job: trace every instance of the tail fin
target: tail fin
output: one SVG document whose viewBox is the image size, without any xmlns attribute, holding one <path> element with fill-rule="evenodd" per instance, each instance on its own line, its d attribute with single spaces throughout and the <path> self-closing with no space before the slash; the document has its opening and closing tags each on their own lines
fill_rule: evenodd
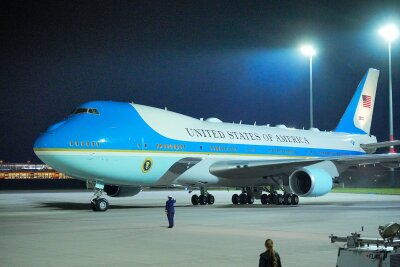
<svg viewBox="0 0 400 267">
<path fill-rule="evenodd" d="M 379 70 L 374 69 L 370 68 L 365 75 L 358 86 L 356 91 L 352 99 L 335 130 L 337 132 L 343 132 L 357 134 L 369 134 L 372 120 L 375 99 L 377 83 L 379 75 Z"/>
</svg>

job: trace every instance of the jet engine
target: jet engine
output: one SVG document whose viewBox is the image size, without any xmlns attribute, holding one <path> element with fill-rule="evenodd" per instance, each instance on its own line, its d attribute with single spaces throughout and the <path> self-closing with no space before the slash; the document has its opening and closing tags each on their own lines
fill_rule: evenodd
<svg viewBox="0 0 400 267">
<path fill-rule="evenodd" d="M 104 192 L 106 192 L 108 196 L 113 197 L 130 197 L 136 195 L 141 191 L 141 187 L 135 187 L 123 186 L 109 185 L 105 185 L 104 188 Z"/>
<path fill-rule="evenodd" d="M 332 189 L 333 183 L 333 178 L 338 175 L 336 168 L 332 162 L 326 161 L 328 162 L 323 162 L 306 167 L 300 168 L 292 173 L 289 178 L 289 185 L 293 193 L 305 197 L 314 197 L 321 196 L 326 194 Z"/>
</svg>

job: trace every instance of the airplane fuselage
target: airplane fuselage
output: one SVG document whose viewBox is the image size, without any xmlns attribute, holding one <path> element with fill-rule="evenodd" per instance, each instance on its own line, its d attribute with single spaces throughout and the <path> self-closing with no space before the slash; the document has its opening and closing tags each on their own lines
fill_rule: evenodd
<svg viewBox="0 0 400 267">
<path fill-rule="evenodd" d="M 323 132 L 316 130 L 302 130 L 287 128 L 283 126 L 274 127 L 249 125 L 220 122 L 216 119 L 204 121 L 169 111 L 136 104 L 105 101 L 92 101 L 84 104 L 65 120 L 50 127 L 35 143 L 35 153 L 45 162 L 54 168 L 78 179 L 87 180 L 100 180 L 108 184 L 139 186 L 158 186 L 174 184 L 186 185 L 197 184 L 228 186 L 255 186 L 263 183 L 262 177 L 255 177 L 244 180 L 229 180 L 210 174 L 209 169 L 214 162 L 224 159 L 237 160 L 249 159 L 253 160 L 310 158 L 365 154 L 359 144 L 375 143 L 377 138 L 364 134 L 352 134 L 333 132 Z M 182 169 L 186 163 L 186 169 Z"/>
</svg>

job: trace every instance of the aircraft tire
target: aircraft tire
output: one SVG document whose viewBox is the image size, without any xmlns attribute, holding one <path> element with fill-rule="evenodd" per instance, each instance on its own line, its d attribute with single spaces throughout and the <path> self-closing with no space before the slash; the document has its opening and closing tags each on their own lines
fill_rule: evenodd
<svg viewBox="0 0 400 267">
<path fill-rule="evenodd" d="M 192 194 L 191 200 L 192 204 L 196 206 L 197 205 L 199 204 L 199 196 L 195 194 L 193 196 Z"/>
<path fill-rule="evenodd" d="M 283 204 L 286 205 L 291 205 L 292 201 L 292 197 L 291 194 L 284 194 L 283 198 L 284 198 Z"/>
<path fill-rule="evenodd" d="M 236 205 L 239 204 L 240 198 L 239 200 L 239 195 L 235 194 L 233 194 L 232 197 L 232 203 Z"/>
<path fill-rule="evenodd" d="M 282 205 L 284 201 L 283 195 L 281 194 L 277 194 L 275 198 L 275 204 L 278 205 Z"/>
<path fill-rule="evenodd" d="M 291 205 L 298 205 L 299 203 L 299 199 L 298 195 L 294 194 L 292 194 L 291 197 Z"/>
<path fill-rule="evenodd" d="M 240 200 L 240 204 L 247 204 L 247 195 L 243 193 L 239 195 Z"/>
<path fill-rule="evenodd" d="M 213 195 L 209 194 L 207 196 L 207 202 L 209 205 L 213 205 L 215 201 L 215 199 Z"/>
<path fill-rule="evenodd" d="M 269 201 L 268 196 L 267 194 L 262 194 L 261 197 L 261 203 L 264 205 L 268 204 Z"/>
<path fill-rule="evenodd" d="M 98 211 L 104 212 L 105 211 L 108 209 L 109 205 L 108 201 L 104 198 L 100 198 L 98 199 L 97 199 L 95 203 L 96 209 Z"/>
<path fill-rule="evenodd" d="M 275 203 L 276 199 L 276 194 L 272 193 L 268 195 L 268 200 L 269 204 L 275 204 L 276 202 Z"/>
<path fill-rule="evenodd" d="M 247 195 L 247 203 L 249 204 L 253 204 L 254 202 L 254 197 L 249 195 Z"/>
<path fill-rule="evenodd" d="M 200 195 L 199 200 L 199 204 L 202 205 L 206 205 L 207 203 L 207 197 L 204 195 Z"/>
<path fill-rule="evenodd" d="M 91 203 L 91 208 L 93 211 L 97 211 L 96 204 L 93 202 L 96 200 L 91 201 L 90 205 Z"/>
</svg>

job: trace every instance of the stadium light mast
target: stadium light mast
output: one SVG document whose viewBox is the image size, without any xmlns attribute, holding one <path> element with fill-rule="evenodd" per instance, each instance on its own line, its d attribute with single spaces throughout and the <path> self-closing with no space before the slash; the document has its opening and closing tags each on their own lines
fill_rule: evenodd
<svg viewBox="0 0 400 267">
<path fill-rule="evenodd" d="M 310 66 L 310 128 L 313 128 L 313 99 L 312 94 L 313 96 L 312 89 L 312 59 L 316 54 L 316 50 L 310 45 L 303 45 L 300 49 L 303 54 L 307 56 L 309 56 Z"/>
<path fill-rule="evenodd" d="M 388 50 L 389 72 L 389 137 L 390 141 L 394 141 L 393 128 L 393 113 L 392 92 L 392 83 L 391 62 L 391 43 L 398 38 L 399 34 L 399 32 L 397 28 L 394 24 L 388 24 L 384 26 L 377 32 L 388 42 Z M 390 148 L 390 152 L 388 153 L 395 153 L 394 147 L 392 146 Z"/>
</svg>

